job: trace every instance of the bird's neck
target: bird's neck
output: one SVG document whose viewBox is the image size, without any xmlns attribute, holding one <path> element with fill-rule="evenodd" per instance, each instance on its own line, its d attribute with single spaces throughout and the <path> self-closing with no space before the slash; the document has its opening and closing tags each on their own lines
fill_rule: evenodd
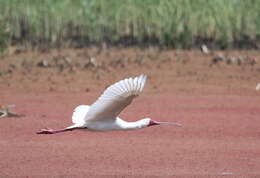
<svg viewBox="0 0 260 178">
<path fill-rule="evenodd" d="M 119 118 L 117 118 L 117 122 L 121 129 L 124 130 L 134 130 L 144 128 L 144 125 L 139 121 L 141 120 L 134 122 L 128 122 L 123 120 Z"/>
</svg>

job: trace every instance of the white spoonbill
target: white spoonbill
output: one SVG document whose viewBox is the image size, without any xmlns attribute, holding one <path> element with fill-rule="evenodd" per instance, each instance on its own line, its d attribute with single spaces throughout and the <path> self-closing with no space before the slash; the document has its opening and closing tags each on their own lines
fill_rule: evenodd
<svg viewBox="0 0 260 178">
<path fill-rule="evenodd" d="M 61 129 L 53 130 L 55 129 L 43 129 L 36 133 L 41 134 L 51 134 L 74 130 L 79 129 L 85 129 L 98 131 L 121 130 L 130 130 L 139 129 L 155 125 L 168 124 L 176 125 L 177 127 L 182 125 L 178 123 L 161 122 L 155 121 L 149 118 L 145 118 L 134 122 L 127 122 L 117 117 L 122 110 L 131 103 L 134 98 L 140 94 L 144 87 L 146 80 L 146 76 L 142 74 L 138 77 L 125 79 L 118 82 L 108 87 L 98 99 L 91 106 L 85 105 L 80 105 L 76 107 L 72 116 L 72 121 L 74 125 Z"/>
</svg>

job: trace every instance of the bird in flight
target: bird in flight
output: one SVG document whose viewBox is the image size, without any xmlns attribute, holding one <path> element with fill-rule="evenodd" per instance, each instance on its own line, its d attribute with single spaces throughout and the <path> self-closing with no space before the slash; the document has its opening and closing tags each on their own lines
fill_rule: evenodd
<svg viewBox="0 0 260 178">
<path fill-rule="evenodd" d="M 72 121 L 74 124 L 68 127 L 61 129 L 48 129 L 50 128 L 42 129 L 36 133 L 39 134 L 53 134 L 63 132 L 76 130 L 81 129 L 86 129 L 94 131 L 99 131 L 122 130 L 132 130 L 144 128 L 151 126 L 158 125 L 169 124 L 178 126 L 182 126 L 180 123 L 170 122 L 160 122 L 153 120 L 149 118 L 145 118 L 134 122 L 129 122 L 125 121 L 118 117 L 121 111 L 129 105 L 133 100 L 136 97 L 141 93 L 145 85 L 147 77 L 143 74 L 137 77 L 121 80 L 110 86 L 106 89 L 103 93 L 91 106 L 85 105 L 80 105 L 75 108 L 72 117 Z"/>
</svg>

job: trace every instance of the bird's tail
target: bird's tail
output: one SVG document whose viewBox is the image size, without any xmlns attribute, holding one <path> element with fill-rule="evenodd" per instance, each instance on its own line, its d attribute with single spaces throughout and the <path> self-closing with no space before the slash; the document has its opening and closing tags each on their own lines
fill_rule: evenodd
<svg viewBox="0 0 260 178">
<path fill-rule="evenodd" d="M 84 119 L 90 107 L 91 106 L 85 105 L 81 105 L 77 106 L 74 110 L 74 111 L 72 115 L 72 122 L 77 125 L 83 125 L 85 123 Z"/>
</svg>

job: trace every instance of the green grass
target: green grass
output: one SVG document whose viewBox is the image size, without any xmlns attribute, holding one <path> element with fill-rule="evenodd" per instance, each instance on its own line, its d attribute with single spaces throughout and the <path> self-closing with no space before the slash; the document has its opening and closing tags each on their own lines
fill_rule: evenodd
<svg viewBox="0 0 260 178">
<path fill-rule="evenodd" d="M 213 41 L 218 47 L 223 48 L 232 47 L 235 43 L 246 41 L 252 42 L 259 41 L 260 37 L 260 0 L 122 0 L 124 1 L 116 0 L 0 0 L 0 25 L 5 26 L 7 33 L 0 33 L 0 39 L 4 38 L 9 40 L 13 43 L 29 44 L 35 46 L 45 44 L 51 46 L 60 46 L 67 43 L 82 46 L 94 43 L 97 44 L 105 41 L 114 44 L 125 43 L 126 39 L 135 44 L 154 44 L 167 47 L 177 47 L 189 48 L 201 40 Z M 8 37 L 2 37 L 8 35 Z"/>
</svg>

